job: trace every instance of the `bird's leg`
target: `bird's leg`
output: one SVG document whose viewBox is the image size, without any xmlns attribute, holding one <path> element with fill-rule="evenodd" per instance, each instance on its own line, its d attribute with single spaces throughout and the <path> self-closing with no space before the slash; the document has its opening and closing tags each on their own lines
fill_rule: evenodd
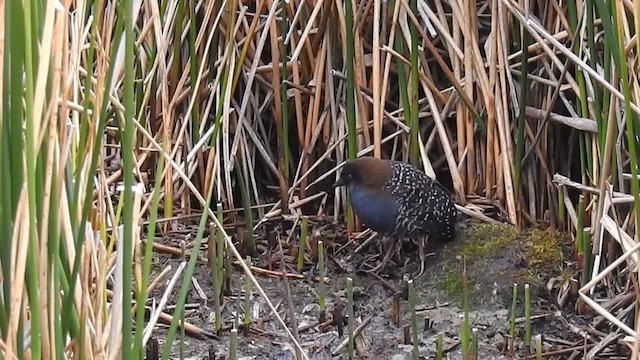
<svg viewBox="0 0 640 360">
<path fill-rule="evenodd" d="M 425 246 L 426 238 L 423 237 L 418 240 L 419 250 L 420 266 L 420 270 L 415 276 L 415 277 L 419 277 L 424 273 L 426 257 L 425 252 Z"/>
</svg>

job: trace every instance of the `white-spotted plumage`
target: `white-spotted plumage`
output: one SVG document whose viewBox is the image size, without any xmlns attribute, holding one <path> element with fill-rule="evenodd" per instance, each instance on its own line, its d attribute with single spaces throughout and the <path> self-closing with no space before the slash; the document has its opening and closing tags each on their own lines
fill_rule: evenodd
<svg viewBox="0 0 640 360">
<path fill-rule="evenodd" d="M 444 241 L 450 240 L 454 235 L 455 224 L 458 214 L 454 201 L 450 192 L 439 183 L 408 163 L 391 160 L 386 160 L 391 169 L 391 176 L 383 186 L 383 190 L 392 195 L 398 205 L 398 215 L 394 232 L 388 235 L 396 237 L 419 238 L 427 236 L 431 238 L 436 237 Z"/>
</svg>

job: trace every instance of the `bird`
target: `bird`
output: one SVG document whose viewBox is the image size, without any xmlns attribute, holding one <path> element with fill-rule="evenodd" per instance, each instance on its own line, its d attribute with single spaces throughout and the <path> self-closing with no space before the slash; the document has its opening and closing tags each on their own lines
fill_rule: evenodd
<svg viewBox="0 0 640 360">
<path fill-rule="evenodd" d="M 418 240 L 421 264 L 418 276 L 424 272 L 424 240 L 449 242 L 454 238 L 458 213 L 453 196 L 449 190 L 436 180 L 431 178 L 414 166 L 405 162 L 365 156 L 345 162 L 338 180 L 333 185 L 334 189 L 342 187 L 347 188 L 351 205 L 355 213 L 362 222 L 372 230 L 387 238 Z M 370 271 L 375 272 L 383 268 L 393 252 L 393 247 L 391 247 L 380 264 Z"/>
</svg>

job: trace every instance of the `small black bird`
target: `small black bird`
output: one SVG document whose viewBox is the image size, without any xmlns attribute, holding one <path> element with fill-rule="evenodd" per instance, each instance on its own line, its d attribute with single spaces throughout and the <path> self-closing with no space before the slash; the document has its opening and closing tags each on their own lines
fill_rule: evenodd
<svg viewBox="0 0 640 360">
<path fill-rule="evenodd" d="M 427 237 L 432 240 L 448 241 L 453 240 L 458 213 L 451 193 L 443 186 L 410 164 L 393 160 L 384 160 L 371 157 L 363 157 L 347 162 L 344 166 L 339 180 L 334 184 L 334 188 L 344 186 L 348 188 L 352 207 L 359 218 L 371 229 L 384 236 L 394 238 L 405 238 L 419 241 L 421 264 L 419 275 L 424 271 L 424 241 Z M 390 248 L 381 264 L 371 271 L 377 271 L 384 267 L 394 249 Z"/>
</svg>

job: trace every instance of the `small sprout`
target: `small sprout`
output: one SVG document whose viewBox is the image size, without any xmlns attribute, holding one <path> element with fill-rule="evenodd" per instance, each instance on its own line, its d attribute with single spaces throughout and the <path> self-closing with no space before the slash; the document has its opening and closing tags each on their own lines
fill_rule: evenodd
<svg viewBox="0 0 640 360">
<path fill-rule="evenodd" d="M 542 336 L 543 335 L 539 334 L 535 336 L 536 348 L 536 357 L 538 360 L 542 360 Z"/>
<path fill-rule="evenodd" d="M 309 219 L 307 215 L 302 217 L 301 231 L 299 241 L 298 251 L 297 258 L 297 271 L 301 274 L 304 267 L 304 258 L 306 246 L 306 242 L 308 230 L 308 223 Z"/>
<path fill-rule="evenodd" d="M 463 284 L 463 298 L 464 318 L 462 323 L 461 334 L 461 342 L 463 358 L 468 360 L 469 356 L 470 345 L 469 322 L 469 296 L 467 275 L 466 268 L 466 256 L 463 259 L 463 271 L 462 278 Z"/>
<path fill-rule="evenodd" d="M 417 324 L 417 316 L 415 308 L 416 306 L 416 297 L 414 283 L 412 279 L 407 282 L 408 288 L 408 293 L 409 309 L 411 316 L 411 331 L 412 329 L 411 337 L 413 345 L 413 360 L 419 360 L 419 344 Z"/>
<path fill-rule="evenodd" d="M 438 360 L 442 360 L 443 358 L 443 336 L 440 334 L 438 334 L 436 341 L 436 355 L 435 359 Z"/>
</svg>

